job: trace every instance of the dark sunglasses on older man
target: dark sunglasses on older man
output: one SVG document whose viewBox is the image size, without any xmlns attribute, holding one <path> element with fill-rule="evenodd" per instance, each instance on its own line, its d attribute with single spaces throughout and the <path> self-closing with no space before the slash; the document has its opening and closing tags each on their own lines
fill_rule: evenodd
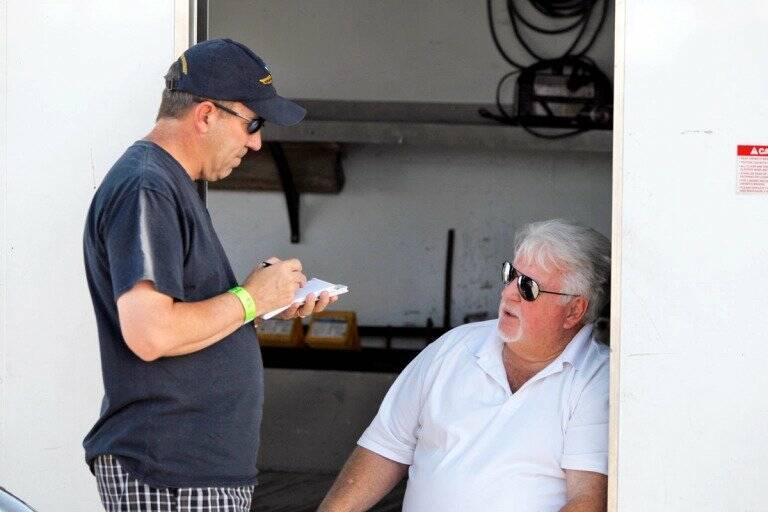
<svg viewBox="0 0 768 512">
<path fill-rule="evenodd" d="M 509 261 L 505 261 L 502 266 L 502 280 L 505 287 L 514 280 L 516 281 L 519 294 L 525 301 L 533 301 L 537 299 L 540 293 L 544 293 L 565 296 L 570 296 L 574 297 L 578 295 L 542 290 L 537 282 L 532 278 L 521 273 L 516 269 L 512 265 Z"/>
<path fill-rule="evenodd" d="M 253 119 L 249 119 L 241 115 L 235 111 L 213 100 L 200 98 L 196 98 L 195 101 L 199 103 L 207 101 L 211 103 L 216 107 L 232 115 L 239 117 L 247 122 L 246 130 L 248 134 L 253 134 L 259 131 L 263 126 L 266 120 L 259 116 Z"/>
</svg>

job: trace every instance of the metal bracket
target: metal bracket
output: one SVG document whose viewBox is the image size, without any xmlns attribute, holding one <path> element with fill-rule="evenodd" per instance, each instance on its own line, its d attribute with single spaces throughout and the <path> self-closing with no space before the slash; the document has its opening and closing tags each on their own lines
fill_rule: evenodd
<svg viewBox="0 0 768 512">
<path fill-rule="evenodd" d="M 271 153 L 277 167 L 285 196 L 289 219 L 291 235 L 291 243 L 298 244 L 300 240 L 299 219 L 299 201 L 300 197 L 295 185 L 292 173 L 283 149 L 280 143 L 271 141 L 264 143 Z"/>
</svg>

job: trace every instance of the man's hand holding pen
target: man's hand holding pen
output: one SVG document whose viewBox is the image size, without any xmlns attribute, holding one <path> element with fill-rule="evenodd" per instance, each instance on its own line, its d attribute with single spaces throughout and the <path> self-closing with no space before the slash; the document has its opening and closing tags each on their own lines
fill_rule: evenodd
<svg viewBox="0 0 768 512">
<path fill-rule="evenodd" d="M 242 286 L 250 293 L 256 305 L 257 317 L 292 302 L 297 289 L 305 285 L 307 280 L 302 271 L 302 263 L 297 259 L 281 260 L 275 257 L 271 257 L 255 268 L 250 274 Z M 324 310 L 329 304 L 336 301 L 338 297 L 330 297 L 327 292 L 322 292 L 318 298 L 313 294 L 308 295 L 303 304 L 293 304 L 276 317 L 282 319 L 290 319 L 298 316 L 302 318 Z"/>
</svg>

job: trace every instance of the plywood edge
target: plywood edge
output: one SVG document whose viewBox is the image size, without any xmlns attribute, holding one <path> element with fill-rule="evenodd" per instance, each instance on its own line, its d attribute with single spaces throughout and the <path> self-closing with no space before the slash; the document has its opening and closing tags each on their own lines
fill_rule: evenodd
<svg viewBox="0 0 768 512">
<path fill-rule="evenodd" d="M 191 39 L 191 32 L 190 28 L 191 15 L 195 0 L 174 0 L 174 58 L 178 58 L 190 45 Z"/>
<path fill-rule="evenodd" d="M 611 323 L 610 389 L 609 448 L 608 512 L 617 512 L 619 501 L 619 466 L 620 378 L 621 330 L 621 271 L 622 253 L 623 171 L 625 55 L 626 0 L 616 0 L 615 5 L 614 93 L 614 114 L 612 168 L 612 234 Z"/>
</svg>

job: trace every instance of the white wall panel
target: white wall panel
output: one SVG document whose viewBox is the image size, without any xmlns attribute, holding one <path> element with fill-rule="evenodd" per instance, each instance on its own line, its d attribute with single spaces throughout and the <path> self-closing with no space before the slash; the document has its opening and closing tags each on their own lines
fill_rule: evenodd
<svg viewBox="0 0 768 512">
<path fill-rule="evenodd" d="M 138 2 L 30 2 L 11 0 L 0 5 L 3 15 L 3 87 L 3 151 L 2 165 L 3 263 L 0 362 L 0 381 L 2 385 L 0 482 L 41 510 L 96 510 L 99 505 L 95 484 L 84 463 L 81 440 L 97 417 L 102 393 L 95 323 L 83 271 L 81 240 L 86 211 L 95 188 L 123 150 L 151 128 L 163 85 L 163 76 L 174 55 L 174 1 L 147 0 Z"/>
<path fill-rule="evenodd" d="M 736 5 L 714 1 L 672 2 L 650 1 L 622 3 L 624 52 L 616 58 L 624 73 L 624 125 L 620 136 L 623 154 L 615 175 L 621 179 L 621 342 L 616 354 L 620 376 L 618 383 L 618 509 L 622 511 L 685 511 L 766 510 L 768 491 L 762 481 L 768 470 L 768 438 L 765 427 L 768 410 L 768 377 L 764 371 L 768 325 L 768 273 L 764 270 L 768 255 L 768 195 L 736 194 L 737 144 L 768 144 L 767 69 L 755 62 L 756 52 L 764 46 L 768 10 L 761 0 L 747 0 Z"/>
<path fill-rule="evenodd" d="M 4 408 L 6 392 L 6 387 L 5 383 L 7 372 L 6 354 L 7 350 L 7 330 L 6 326 L 7 308 L 7 239 L 6 235 L 8 222 L 7 211 L 7 124 L 6 107 L 7 101 L 0 101 L 0 261 L 0 461 L 6 460 L 6 416 Z M 7 83 L 7 0 L 0 0 L 0 98 L 6 99 Z"/>
</svg>

